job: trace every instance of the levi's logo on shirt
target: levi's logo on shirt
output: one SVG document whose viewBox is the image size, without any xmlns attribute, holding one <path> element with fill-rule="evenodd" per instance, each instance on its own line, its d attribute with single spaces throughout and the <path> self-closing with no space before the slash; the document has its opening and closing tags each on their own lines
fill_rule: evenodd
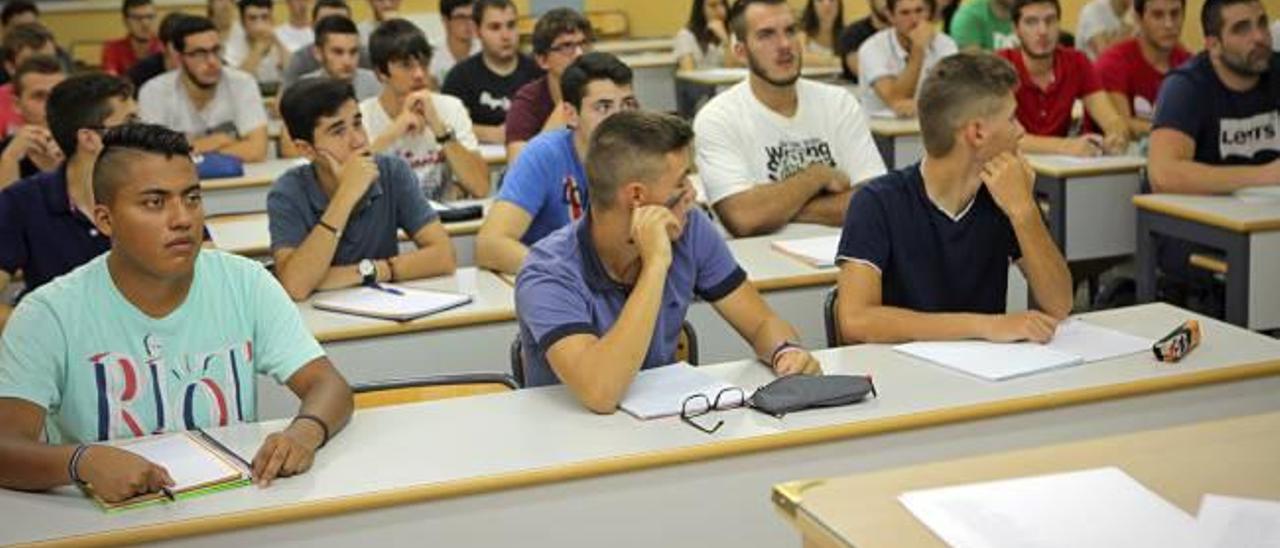
<svg viewBox="0 0 1280 548">
<path fill-rule="evenodd" d="M 773 146 L 766 146 L 767 168 L 770 181 L 779 181 L 784 180 L 798 173 L 813 164 L 824 164 L 832 167 L 836 166 L 829 143 L 819 138 L 811 138 L 801 141 L 783 141 Z"/>
<path fill-rule="evenodd" d="M 495 97 L 487 91 L 482 91 L 479 97 L 479 103 L 484 106 L 494 110 L 508 111 L 510 107 L 510 99 L 505 97 Z"/>
<path fill-rule="evenodd" d="M 1280 151 L 1280 111 L 1272 111 L 1245 118 L 1236 119 L 1224 118 L 1220 120 L 1219 140 L 1220 156 L 1224 158 L 1231 156 L 1239 156 L 1250 159 L 1259 153 L 1269 151 Z"/>
</svg>

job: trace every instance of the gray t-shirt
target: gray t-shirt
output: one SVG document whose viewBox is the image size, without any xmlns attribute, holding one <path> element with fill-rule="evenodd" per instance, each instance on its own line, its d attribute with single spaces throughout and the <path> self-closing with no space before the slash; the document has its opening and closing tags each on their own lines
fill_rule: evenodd
<svg viewBox="0 0 1280 548">
<path fill-rule="evenodd" d="M 382 85 L 375 74 L 371 70 L 360 68 L 357 69 L 352 82 L 357 102 L 363 101 L 369 98 L 378 96 L 382 90 Z M 300 80 L 304 79 L 322 77 L 327 77 L 327 73 L 322 69 L 318 69 L 303 75 Z"/>
<path fill-rule="evenodd" d="M 315 55 L 315 44 L 313 43 L 293 52 L 286 63 L 281 83 L 284 88 L 293 84 L 304 75 L 322 68 Z M 358 64 L 360 68 L 372 70 L 372 63 L 367 48 L 360 48 Z"/>
<path fill-rule="evenodd" d="M 436 221 L 437 215 L 422 195 L 416 177 L 406 162 L 393 156 L 377 155 L 376 159 L 379 175 L 353 210 L 343 232 L 333 259 L 333 265 L 350 265 L 365 259 L 384 259 L 398 255 L 397 228 L 412 236 L 429 223 Z M 313 165 L 307 164 L 289 169 L 275 181 L 268 195 L 267 204 L 272 252 L 284 248 L 298 248 L 317 224 L 329 205 L 329 197 L 321 190 Z"/>
</svg>

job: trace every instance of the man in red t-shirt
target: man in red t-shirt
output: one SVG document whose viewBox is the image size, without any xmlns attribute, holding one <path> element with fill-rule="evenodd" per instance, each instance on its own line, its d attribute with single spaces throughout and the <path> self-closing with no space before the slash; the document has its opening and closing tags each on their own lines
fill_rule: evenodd
<svg viewBox="0 0 1280 548">
<path fill-rule="evenodd" d="M 123 0 L 122 13 L 127 35 L 119 39 L 106 42 L 103 47 L 101 62 L 103 71 L 113 75 L 124 75 L 139 59 L 161 51 L 161 44 L 155 34 L 156 10 L 151 0 Z"/>
<path fill-rule="evenodd" d="M 1123 41 L 1106 50 L 1095 62 L 1096 72 L 1104 89 L 1120 114 L 1125 117 L 1130 132 L 1137 137 L 1150 134 L 1158 90 L 1166 72 L 1185 63 L 1191 54 L 1178 44 L 1184 20 L 1185 0 L 1135 0 L 1133 5 L 1138 18 L 1138 37 Z"/>
<path fill-rule="evenodd" d="M 1020 43 L 1019 47 L 999 51 L 999 55 L 1012 63 L 1019 76 L 1020 83 L 1016 93 L 1018 105 L 1015 115 L 1028 132 L 1019 145 L 1023 152 L 1089 156 L 1121 153 L 1128 147 L 1128 131 L 1124 120 L 1107 98 L 1087 57 L 1080 51 L 1059 45 L 1061 8 L 1057 0 L 1016 0 L 1012 10 L 1015 31 Z M 1072 124 L 1072 110 L 1076 100 L 1083 100 L 1088 115 L 1098 122 L 1105 132 L 1103 137 L 1091 134 L 1069 137 Z"/>
</svg>

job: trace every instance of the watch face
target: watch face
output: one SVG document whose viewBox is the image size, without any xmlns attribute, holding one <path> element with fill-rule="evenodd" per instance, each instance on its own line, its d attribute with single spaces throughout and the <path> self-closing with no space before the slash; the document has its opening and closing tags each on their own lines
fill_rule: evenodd
<svg viewBox="0 0 1280 548">
<path fill-rule="evenodd" d="M 374 273 L 374 265 L 372 261 L 366 259 L 361 261 L 358 265 L 358 272 L 363 276 L 367 276 Z"/>
</svg>

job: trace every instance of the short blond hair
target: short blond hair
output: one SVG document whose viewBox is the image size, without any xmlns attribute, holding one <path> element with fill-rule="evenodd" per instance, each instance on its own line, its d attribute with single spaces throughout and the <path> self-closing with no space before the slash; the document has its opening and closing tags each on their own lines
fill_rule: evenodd
<svg viewBox="0 0 1280 548">
<path fill-rule="evenodd" d="M 962 52 L 943 58 L 930 70 L 923 81 L 918 101 L 918 112 L 924 146 L 929 155 L 935 157 L 946 156 L 955 146 L 955 132 L 965 123 L 975 118 L 989 116 L 995 113 L 1018 85 L 1018 76 L 1010 63 L 1002 58 L 986 52 Z"/>
</svg>

